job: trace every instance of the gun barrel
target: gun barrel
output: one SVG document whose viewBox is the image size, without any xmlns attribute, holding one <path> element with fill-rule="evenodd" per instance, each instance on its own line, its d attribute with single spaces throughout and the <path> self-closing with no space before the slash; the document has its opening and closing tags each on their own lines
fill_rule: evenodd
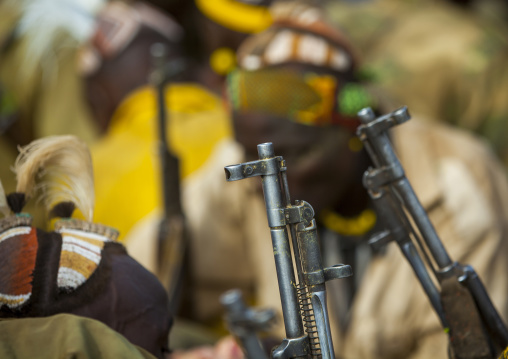
<svg viewBox="0 0 508 359">
<path fill-rule="evenodd" d="M 415 222 L 437 265 L 440 270 L 447 268 L 453 265 L 453 263 L 440 239 L 425 210 L 418 199 L 406 176 L 395 183 L 398 192 L 403 199 L 405 205 Z"/>
<path fill-rule="evenodd" d="M 432 280 L 426 267 L 423 261 L 410 237 L 411 228 L 404 213 L 400 213 L 400 209 L 395 204 L 390 192 L 383 190 L 379 190 L 375 191 L 369 190 L 369 194 L 377 211 L 381 219 L 386 226 L 392 238 L 398 245 L 414 271 L 442 324 L 445 329 L 448 325 L 446 321 L 441 303 L 439 291 Z"/>
<path fill-rule="evenodd" d="M 278 174 L 270 174 L 261 176 L 263 190 L 273 247 L 280 294 L 282 303 L 284 321 L 287 338 L 296 338 L 302 336 L 304 333 L 303 325 L 299 314 L 300 310 L 295 285 L 296 281 L 294 272 L 288 233 L 287 231 L 284 212 L 284 203 Z M 264 160 L 276 157 L 275 156 L 272 143 L 264 143 L 257 146 L 260 160 Z"/>
<path fill-rule="evenodd" d="M 401 198 L 405 206 L 410 213 L 427 245 L 429 250 L 439 269 L 443 269 L 451 267 L 453 263 L 437 234 L 424 209 L 417 197 L 405 174 L 398 158 L 394 151 L 388 136 L 387 130 L 394 126 L 409 120 L 409 114 L 404 107 L 390 114 L 380 117 L 376 119 L 371 109 L 365 109 L 359 112 L 358 116 L 362 124 L 359 129 L 363 141 L 368 143 L 369 154 L 378 168 L 383 168 L 390 169 L 392 173 L 397 173 L 398 178 L 391 178 L 388 184 L 394 187 Z"/>
</svg>

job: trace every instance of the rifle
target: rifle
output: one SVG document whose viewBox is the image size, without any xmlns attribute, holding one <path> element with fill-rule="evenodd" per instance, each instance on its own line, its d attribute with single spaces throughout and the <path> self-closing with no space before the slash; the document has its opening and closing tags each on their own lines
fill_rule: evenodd
<svg viewBox="0 0 508 359">
<path fill-rule="evenodd" d="M 416 196 L 392 147 L 387 131 L 391 128 L 410 120 L 410 114 L 405 106 L 393 112 L 377 118 L 371 108 L 366 108 L 357 113 L 362 125 L 357 129 L 357 134 L 363 142 L 374 166 L 365 171 L 363 182 L 386 229 L 372 237 L 369 243 L 377 249 L 391 241 L 396 242 L 415 273 L 449 337 L 452 357 L 457 359 L 474 358 L 495 358 L 508 344 L 508 331 L 492 302 L 482 282 L 472 267 L 452 261 L 435 230 L 425 210 Z"/>
<path fill-rule="evenodd" d="M 184 265 L 187 249 L 187 242 L 185 228 L 185 221 L 182 209 L 180 194 L 180 175 L 178 158 L 170 152 L 168 140 L 166 135 L 168 118 L 165 97 L 165 88 L 170 79 L 182 72 L 185 66 L 181 58 L 168 63 L 168 49 L 164 44 L 158 43 L 152 46 L 151 53 L 154 69 L 150 79 L 156 91 L 157 99 L 157 119 L 159 138 L 159 155 L 161 167 L 163 196 L 163 204 L 164 214 L 159 226 L 157 260 L 157 275 L 168 292 L 170 310 L 174 312 L 178 307 L 184 272 Z"/>
<path fill-rule="evenodd" d="M 286 173 L 286 164 L 282 156 L 275 156 L 272 142 L 257 145 L 259 160 L 225 167 L 227 181 L 233 181 L 261 175 L 264 197 L 271 236 L 277 276 L 282 306 L 284 324 L 287 338 L 272 351 L 271 357 L 277 359 L 319 357 L 325 359 L 335 359 L 327 307 L 325 281 L 352 276 L 350 265 L 338 265 L 323 269 L 313 208 L 306 201 L 296 201 L 294 205 L 291 204 Z M 296 281 L 293 266 L 293 258 L 296 266 L 298 281 Z M 288 224 L 290 228 L 292 251 L 287 228 Z"/>
<path fill-rule="evenodd" d="M 268 359 L 256 333 L 260 331 L 266 331 L 275 320 L 275 311 L 270 309 L 264 310 L 256 310 L 247 307 L 244 301 L 240 290 L 234 289 L 224 293 L 221 297 L 221 303 L 224 307 L 226 312 L 225 319 L 229 329 L 240 341 L 243 348 L 248 357 L 254 359 Z"/>
</svg>

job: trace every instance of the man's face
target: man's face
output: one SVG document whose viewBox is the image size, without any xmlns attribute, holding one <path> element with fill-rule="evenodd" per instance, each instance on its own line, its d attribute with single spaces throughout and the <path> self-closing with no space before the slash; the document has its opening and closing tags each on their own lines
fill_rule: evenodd
<svg viewBox="0 0 508 359">
<path fill-rule="evenodd" d="M 317 212 L 327 207 L 335 207 L 349 187 L 356 178 L 357 166 L 355 155 L 348 149 L 348 142 L 352 135 L 341 128 L 332 126 L 322 127 L 304 125 L 271 115 L 258 113 L 237 112 L 233 114 L 236 140 L 244 147 L 248 161 L 257 160 L 257 144 L 272 141 L 276 155 L 283 156 L 286 161 L 288 169 L 287 173 L 289 188 L 292 200 L 304 200 L 310 203 Z"/>
</svg>

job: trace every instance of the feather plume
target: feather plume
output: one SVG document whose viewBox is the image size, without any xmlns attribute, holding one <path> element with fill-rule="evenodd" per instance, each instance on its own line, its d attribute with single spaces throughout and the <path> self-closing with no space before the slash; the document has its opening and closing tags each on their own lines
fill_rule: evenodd
<svg viewBox="0 0 508 359">
<path fill-rule="evenodd" d="M 6 195 L 2 184 L 0 180 L 0 211 L 4 216 L 8 216 L 10 213 L 10 209 L 8 204 Z"/>
<path fill-rule="evenodd" d="M 37 69 L 42 68 L 42 73 L 45 78 L 54 78 L 58 72 L 58 55 L 65 49 L 76 49 L 90 39 L 95 29 L 95 16 L 106 0 L 2 0 L 0 8 L 4 7 L 5 11 L 19 14 L 19 20 L 16 25 L 15 38 L 23 42 L 24 54 L 20 68 L 24 70 L 19 75 L 31 79 Z"/>
<path fill-rule="evenodd" d="M 20 153 L 13 167 L 17 177 L 17 192 L 25 193 L 27 197 L 31 197 L 40 190 L 39 200 L 43 202 L 48 212 L 56 205 L 62 202 L 73 202 L 87 220 L 91 221 L 93 217 L 94 199 L 94 191 L 93 172 L 91 156 L 87 145 L 76 137 L 69 135 L 47 137 L 34 141 L 28 145 L 19 149 Z"/>
</svg>

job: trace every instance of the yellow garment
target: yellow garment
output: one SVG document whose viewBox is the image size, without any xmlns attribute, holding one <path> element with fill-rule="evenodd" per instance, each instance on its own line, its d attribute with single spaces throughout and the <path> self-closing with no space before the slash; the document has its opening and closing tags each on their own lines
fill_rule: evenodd
<svg viewBox="0 0 508 359">
<path fill-rule="evenodd" d="M 361 236 L 366 234 L 373 229 L 376 222 L 376 213 L 371 209 L 365 209 L 361 214 L 356 217 L 348 218 L 342 216 L 330 210 L 323 210 L 318 216 L 325 227 L 341 235 L 348 236 Z"/>
<path fill-rule="evenodd" d="M 215 22 L 231 30 L 246 33 L 256 33 L 262 31 L 271 25 L 272 20 L 271 15 L 267 7 L 263 6 L 259 6 L 242 3 L 234 0 L 197 0 L 196 4 L 202 13 Z"/>
<path fill-rule="evenodd" d="M 157 148 L 158 140 L 155 91 L 149 87 L 144 87 L 131 94 L 119 107 L 112 118 L 109 133 L 92 148 L 92 157 L 94 161 L 96 194 L 95 221 L 117 228 L 120 232 L 120 241 L 136 222 L 161 205 L 162 200 L 160 165 Z M 206 161 L 216 142 L 231 135 L 231 129 L 227 114 L 220 99 L 200 86 L 189 84 L 176 84 L 166 90 L 165 98 L 169 113 L 168 130 L 168 138 L 172 152 L 180 159 L 180 177 L 184 178 L 196 170 Z"/>
</svg>

